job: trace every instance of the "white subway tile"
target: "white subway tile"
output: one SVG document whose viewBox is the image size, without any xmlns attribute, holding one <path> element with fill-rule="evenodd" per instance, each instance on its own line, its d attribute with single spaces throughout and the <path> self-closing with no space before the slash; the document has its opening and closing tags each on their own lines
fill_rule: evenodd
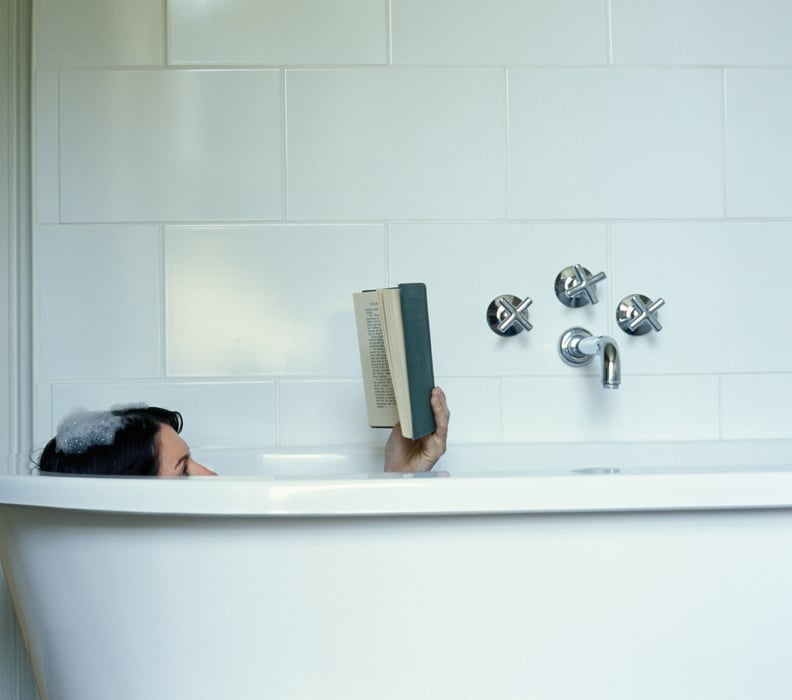
<svg viewBox="0 0 792 700">
<path fill-rule="evenodd" d="M 43 379 L 152 377 L 160 375 L 160 320 L 161 316 L 159 232 L 155 226 L 42 226 L 35 230 L 36 337 L 37 341 L 36 378 Z"/>
<path fill-rule="evenodd" d="M 384 64 L 387 59 L 387 17 L 385 0 L 335 0 L 331 3 L 320 0 L 226 0 L 221 3 L 197 3 L 193 0 L 170 0 L 168 4 L 169 30 L 169 58 L 171 64 L 266 64 L 289 65 L 322 64 Z"/>
<path fill-rule="evenodd" d="M 280 80 L 278 71 L 147 71 L 65 71 L 61 77 L 61 212 L 63 221 L 138 221 L 279 219 L 281 215 L 281 131 Z"/>
<path fill-rule="evenodd" d="M 563 268 L 579 263 L 594 273 L 607 270 L 607 241 L 605 224 L 595 223 L 564 224 L 394 224 L 390 225 L 390 282 L 422 281 L 427 283 L 436 374 L 456 377 L 541 375 L 551 373 L 581 372 L 563 364 L 558 355 L 558 341 L 563 332 L 573 326 L 583 326 L 596 335 L 610 332 L 611 306 L 608 302 L 611 283 L 608 278 L 598 286 L 600 304 L 570 309 L 557 300 L 554 290 L 555 277 Z M 487 326 L 486 313 L 491 301 L 504 293 L 534 300 L 527 311 L 534 330 L 509 337 L 498 336 Z"/>
<path fill-rule="evenodd" d="M 382 226 L 280 226 L 170 227 L 166 228 L 167 342 L 167 371 L 172 376 L 294 375 L 359 376 L 360 370 L 352 302 L 352 292 L 384 285 L 385 257 L 384 231 Z"/>
<path fill-rule="evenodd" d="M 505 210 L 505 92 L 503 71 L 496 69 L 398 69 L 286 71 L 287 92 L 288 214 L 291 219 L 339 219 L 504 217 Z"/>
<path fill-rule="evenodd" d="M 615 64 L 716 65 L 784 64 L 792 62 L 792 44 L 788 30 L 792 24 L 792 4 L 784 0 L 755 0 L 749 3 L 727 2 L 720 0 L 689 0 L 685 2 L 657 2 L 653 0 L 611 0 L 613 60 Z"/>
<path fill-rule="evenodd" d="M 613 286 L 618 301 L 624 296 L 641 292 L 654 300 L 661 296 L 667 303 L 659 312 L 662 332 L 632 337 L 617 329 L 616 335 L 623 351 L 625 372 L 654 373 L 727 373 L 792 371 L 792 356 L 781 349 L 792 344 L 792 330 L 779 320 L 779 306 L 772 300 L 784 300 L 788 294 L 786 275 L 773 272 L 792 258 L 792 223 L 635 223 L 613 224 Z"/>
<path fill-rule="evenodd" d="M 728 215 L 736 217 L 792 217 L 792 201 L 790 183 L 792 179 L 792 125 L 792 70 L 749 70 L 726 70 L 726 93 L 727 127 L 726 136 L 728 187 L 727 193 Z"/>
<path fill-rule="evenodd" d="M 467 0 L 463 3 L 453 0 L 392 0 L 392 29 L 393 61 L 397 64 L 472 65 L 555 64 L 559 65 L 586 64 L 604 65 L 607 61 L 608 18 L 605 3 L 598 0 Z"/>
<path fill-rule="evenodd" d="M 792 374 L 741 374 L 721 377 L 722 437 L 725 439 L 792 439 Z"/>
<path fill-rule="evenodd" d="M 59 89 L 58 73 L 54 71 L 36 71 L 34 75 L 34 147 L 33 162 L 35 215 L 37 223 L 58 223 L 60 218 L 59 181 L 59 112 L 58 99 Z"/>
<path fill-rule="evenodd" d="M 163 0 L 37 0 L 35 4 L 34 25 L 37 67 L 161 65 L 163 61 L 164 15 Z"/>
<path fill-rule="evenodd" d="M 360 380 L 342 381 L 281 381 L 280 386 L 280 437 L 282 446 L 363 445 L 383 445 L 390 431 L 370 428 L 367 419 L 363 387 Z"/>
<path fill-rule="evenodd" d="M 718 438 L 718 381 L 716 376 L 667 376 L 657 377 L 635 376 L 624 366 L 619 390 L 606 390 L 601 387 L 599 378 L 581 373 L 575 377 L 514 378 L 504 383 L 503 394 L 504 417 L 503 422 L 505 442 L 585 442 L 675 440 L 706 440 Z"/>
<path fill-rule="evenodd" d="M 276 441 L 276 390 L 273 382 L 221 382 L 192 383 L 162 382 L 130 383 L 111 382 L 107 383 L 57 383 L 52 386 L 54 424 L 50 429 L 52 435 L 60 418 L 73 409 L 104 410 L 113 406 L 140 402 L 181 412 L 184 420 L 182 435 L 191 448 L 248 448 L 273 446 Z"/>
<path fill-rule="evenodd" d="M 721 84 L 719 70 L 548 69 L 517 69 L 509 71 L 510 216 L 518 218 L 678 218 L 719 216 L 723 214 L 721 135 Z"/>
</svg>

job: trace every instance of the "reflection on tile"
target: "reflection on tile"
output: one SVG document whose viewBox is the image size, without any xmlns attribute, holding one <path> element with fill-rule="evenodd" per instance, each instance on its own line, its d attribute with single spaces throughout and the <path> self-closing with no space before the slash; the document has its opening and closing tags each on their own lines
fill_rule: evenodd
<svg viewBox="0 0 792 700">
<path fill-rule="evenodd" d="M 504 190 L 505 154 L 504 74 L 500 69 L 458 69 L 290 70 L 286 72 L 287 94 L 288 214 L 291 219 L 341 219 L 502 217 L 505 212 Z"/>
<path fill-rule="evenodd" d="M 792 200 L 789 183 L 792 178 L 792 162 L 789 157 L 792 150 L 792 71 L 780 70 L 726 70 L 727 129 L 726 133 L 727 183 L 728 215 L 736 217 L 792 217 Z"/>
<path fill-rule="evenodd" d="M 328 375 L 359 376 L 360 370 L 352 303 L 352 292 L 384 285 L 384 230 L 378 226 L 274 226 L 168 227 L 166 233 L 167 335 L 167 369 L 170 376 Z"/>
<path fill-rule="evenodd" d="M 718 382 L 715 376 L 672 376 L 652 377 L 635 375 L 626 364 L 622 369 L 622 386 L 617 390 L 606 390 L 601 387 L 598 376 L 513 378 L 503 387 L 504 425 L 504 442 L 585 442 L 675 440 L 705 440 L 718 438 Z"/>
<path fill-rule="evenodd" d="M 226 0 L 220 3 L 197 3 L 192 0 L 168 0 L 169 31 L 169 59 L 172 64 L 244 64 L 295 65 L 382 64 L 386 62 L 387 21 L 385 0 L 334 0 L 331 4 L 320 0 Z"/>
<path fill-rule="evenodd" d="M 756 0 L 750 3 L 724 2 L 720 0 L 698 0 L 682 3 L 657 2 L 653 0 L 611 0 L 613 55 L 615 64 L 689 65 L 775 65 L 792 63 L 792 44 L 789 40 L 789 28 L 792 24 L 792 4 L 775 0 Z"/>
<path fill-rule="evenodd" d="M 721 377 L 722 429 L 722 438 L 727 439 L 792 439 L 792 374 L 742 374 Z"/>
<path fill-rule="evenodd" d="M 44 226 L 36 230 L 35 282 L 37 293 L 36 325 L 37 331 L 36 379 L 105 378 L 156 377 L 160 375 L 160 317 L 162 304 L 159 277 L 159 231 L 155 226 L 84 226 Z"/>
<path fill-rule="evenodd" d="M 524 218 L 671 218 L 721 216 L 723 212 L 721 150 L 721 78 L 718 70 L 588 70 L 516 69 L 509 72 L 510 216 Z"/>
<path fill-rule="evenodd" d="M 280 383 L 280 437 L 282 446 L 363 445 L 382 445 L 389 434 L 388 430 L 370 428 L 368 424 L 362 381 L 357 380 L 343 381 L 284 381 Z"/>
<path fill-rule="evenodd" d="M 576 65 L 589 64 L 602 65 L 607 62 L 607 22 L 606 5 L 598 0 L 466 0 L 463 7 L 454 0 L 392 0 L 393 61 L 397 64 L 446 65 L 502 65 L 537 64 Z"/>
<path fill-rule="evenodd" d="M 35 16 L 36 51 L 37 67 L 118 66 L 160 65 L 163 61 L 163 0 L 81 0 L 77 1 L 51 0 L 37 0 Z"/>
<path fill-rule="evenodd" d="M 278 71 L 148 71 L 96 71 L 66 72 L 61 75 L 61 212 L 63 221 L 136 221 L 280 219 L 281 215 L 281 141 L 280 78 Z"/>
</svg>

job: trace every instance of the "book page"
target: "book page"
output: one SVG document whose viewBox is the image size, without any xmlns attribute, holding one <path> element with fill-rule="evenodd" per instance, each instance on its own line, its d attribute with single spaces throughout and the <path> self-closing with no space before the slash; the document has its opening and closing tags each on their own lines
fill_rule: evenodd
<svg viewBox="0 0 792 700">
<path fill-rule="evenodd" d="M 377 294 L 381 313 L 383 317 L 382 321 L 385 346 L 399 418 L 403 435 L 407 437 L 412 437 L 412 419 L 406 360 L 400 292 L 399 288 L 387 288 L 377 290 Z"/>
<path fill-rule="evenodd" d="M 398 413 L 386 351 L 381 314 L 376 292 L 372 291 L 353 294 L 354 302 L 359 348 L 369 424 L 373 427 L 392 427 L 398 420 Z"/>
</svg>

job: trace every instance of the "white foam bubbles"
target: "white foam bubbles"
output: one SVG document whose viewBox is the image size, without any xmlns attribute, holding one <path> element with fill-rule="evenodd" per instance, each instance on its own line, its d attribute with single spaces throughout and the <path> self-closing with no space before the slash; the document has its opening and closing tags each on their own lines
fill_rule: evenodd
<svg viewBox="0 0 792 700">
<path fill-rule="evenodd" d="M 145 410 L 151 407 L 148 404 L 143 402 L 131 402 L 133 403 L 116 404 L 112 405 L 109 410 L 111 411 L 125 411 L 137 409 Z"/>
<path fill-rule="evenodd" d="M 109 445 L 113 444 L 116 434 L 124 425 L 124 419 L 108 411 L 88 411 L 84 409 L 76 409 L 62 418 L 58 425 L 55 441 L 57 451 L 67 454 L 80 454 L 97 445 Z"/>
</svg>

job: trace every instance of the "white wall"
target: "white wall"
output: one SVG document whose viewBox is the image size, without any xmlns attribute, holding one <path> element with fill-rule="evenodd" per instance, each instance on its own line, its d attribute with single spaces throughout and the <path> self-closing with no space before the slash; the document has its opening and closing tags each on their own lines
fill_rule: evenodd
<svg viewBox="0 0 792 700">
<path fill-rule="evenodd" d="M 792 438 L 792 358 L 784 312 L 787 262 L 792 256 L 792 4 L 778 0 L 659 3 L 647 0 L 338 0 L 192 2 L 183 0 L 37 0 L 35 23 L 35 440 L 43 444 L 67 409 L 141 400 L 181 408 L 193 446 L 313 445 L 381 442 L 383 435 L 366 427 L 350 296 L 357 289 L 417 279 L 428 282 L 438 381 L 446 388 L 453 411 L 453 442 Z M 557 358 L 556 340 L 573 324 L 616 337 L 622 350 L 623 386 L 617 393 L 598 386 L 597 368 L 570 369 Z M 569 310 L 555 299 L 552 283 L 561 268 L 576 262 L 608 274 L 598 306 Z M 614 326 L 616 303 L 630 292 L 666 298 L 661 334 L 631 339 Z M 501 293 L 532 296 L 532 333 L 501 340 L 484 323 L 487 304 Z"/>
</svg>

